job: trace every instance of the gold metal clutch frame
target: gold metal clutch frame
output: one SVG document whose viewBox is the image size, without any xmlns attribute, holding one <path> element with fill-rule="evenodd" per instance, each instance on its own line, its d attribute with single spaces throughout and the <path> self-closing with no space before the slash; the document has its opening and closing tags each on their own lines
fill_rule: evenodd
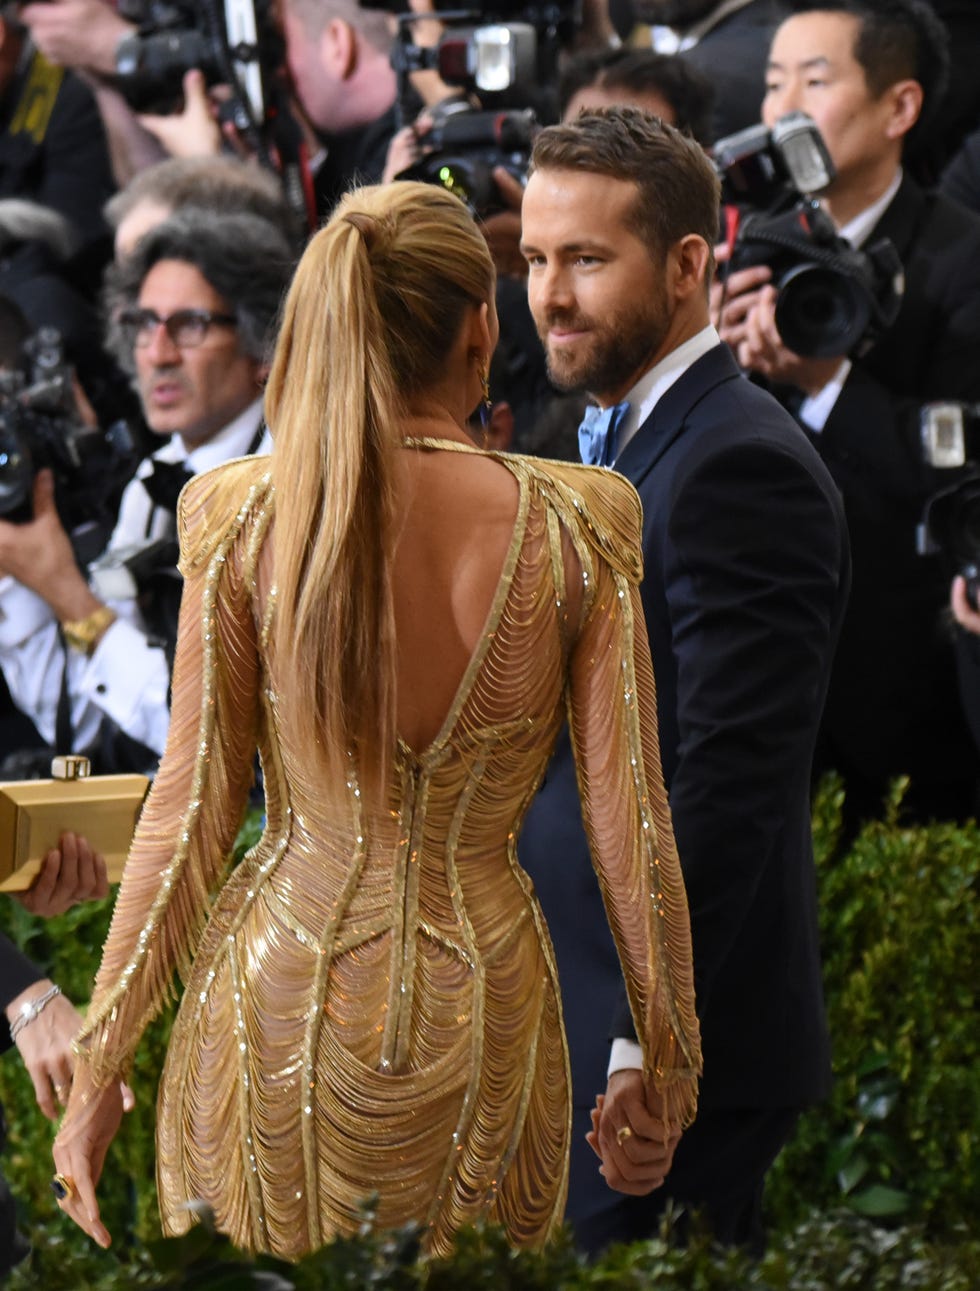
<svg viewBox="0 0 980 1291">
<path fill-rule="evenodd" d="M 69 830 L 84 836 L 95 850 L 105 855 L 110 883 L 119 880 L 149 783 L 147 776 L 132 774 L 89 776 L 88 759 L 73 756 L 54 758 L 51 779 L 0 782 L 0 891 L 15 891 L 29 888 L 47 852 L 58 845 L 62 832 Z"/>
</svg>

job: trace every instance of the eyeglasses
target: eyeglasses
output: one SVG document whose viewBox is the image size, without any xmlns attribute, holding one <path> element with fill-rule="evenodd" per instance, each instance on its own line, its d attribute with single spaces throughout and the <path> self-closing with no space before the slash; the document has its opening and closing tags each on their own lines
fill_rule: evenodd
<svg viewBox="0 0 980 1291">
<path fill-rule="evenodd" d="M 201 309 L 184 309 L 175 311 L 165 318 L 150 309 L 129 308 L 121 311 L 116 321 L 130 344 L 136 347 L 147 347 L 154 339 L 159 327 L 163 326 L 171 342 L 179 349 L 193 348 L 200 345 L 213 325 L 234 326 L 238 323 L 235 316 Z"/>
</svg>

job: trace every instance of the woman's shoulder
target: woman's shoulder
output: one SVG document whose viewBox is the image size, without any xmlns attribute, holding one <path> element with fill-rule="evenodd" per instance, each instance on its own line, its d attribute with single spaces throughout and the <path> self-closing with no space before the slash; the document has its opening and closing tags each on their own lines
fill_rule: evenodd
<svg viewBox="0 0 980 1291">
<path fill-rule="evenodd" d="M 269 509 L 272 495 L 271 458 L 267 456 L 248 456 L 231 460 L 194 476 L 185 486 L 178 501 L 178 529 L 181 541 L 182 566 L 195 565 L 210 557 L 220 543 L 258 511 Z"/>
<path fill-rule="evenodd" d="M 581 534 L 583 541 L 599 548 L 608 559 L 631 578 L 639 579 L 642 571 L 642 506 L 640 498 L 631 482 L 618 472 L 606 468 L 522 456 L 523 467 L 538 481 L 541 492 L 556 509 L 568 529 Z"/>
</svg>

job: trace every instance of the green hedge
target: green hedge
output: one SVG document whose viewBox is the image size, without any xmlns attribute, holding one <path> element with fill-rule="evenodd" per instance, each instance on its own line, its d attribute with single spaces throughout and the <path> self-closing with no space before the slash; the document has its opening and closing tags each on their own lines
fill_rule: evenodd
<svg viewBox="0 0 980 1291">
<path fill-rule="evenodd" d="M 107 1223 L 117 1240 L 111 1252 L 101 1252 L 60 1215 L 49 1189 L 52 1128 L 36 1109 L 31 1085 L 15 1054 L 0 1063 L 0 1096 L 6 1108 L 11 1136 L 3 1166 L 21 1205 L 22 1226 L 35 1240 L 33 1260 L 10 1278 L 10 1288 L 259 1287 L 505 1288 L 656 1287 L 689 1291 L 734 1287 L 819 1291 L 825 1287 L 919 1287 L 953 1291 L 980 1286 L 980 1248 L 970 1236 L 980 1190 L 975 1144 L 980 1141 L 980 1068 L 974 995 L 978 972 L 979 831 L 946 825 L 907 830 L 900 825 L 900 784 L 885 819 L 868 827 L 844 856 L 838 856 L 841 792 L 832 780 L 820 791 L 814 811 L 828 1008 L 834 1047 L 835 1087 L 829 1103 L 808 1113 L 771 1174 L 767 1202 L 774 1243 L 763 1265 L 752 1268 L 738 1256 L 713 1252 L 704 1242 L 679 1252 L 663 1242 L 628 1247 L 589 1269 L 562 1245 L 540 1256 L 515 1255 L 492 1230 L 464 1235 L 455 1261 L 446 1266 L 417 1264 L 410 1234 L 371 1236 L 332 1246 L 295 1268 L 234 1264 L 235 1253 L 200 1226 L 184 1243 L 160 1242 L 153 1176 L 153 1108 L 170 1016 L 153 1025 L 141 1046 L 133 1082 L 138 1101 L 111 1150 L 99 1194 Z M 14 939 L 78 1002 L 86 999 L 109 917 L 109 903 L 78 908 L 53 921 L 32 920 L 12 902 L 2 902 L 0 918 Z"/>
<path fill-rule="evenodd" d="M 948 824 L 912 829 L 899 825 L 902 784 L 896 785 L 884 821 L 867 826 L 844 856 L 836 856 L 842 798 L 840 784 L 831 780 L 818 797 L 814 814 L 827 1003 L 834 1054 L 835 1085 L 829 1104 L 810 1110 L 770 1176 L 769 1201 L 775 1222 L 784 1227 L 816 1207 L 844 1203 L 858 1212 L 879 1218 L 911 1218 L 941 1237 L 976 1219 L 980 1192 L 980 1039 L 975 994 L 980 978 L 980 831 Z"/>
</svg>

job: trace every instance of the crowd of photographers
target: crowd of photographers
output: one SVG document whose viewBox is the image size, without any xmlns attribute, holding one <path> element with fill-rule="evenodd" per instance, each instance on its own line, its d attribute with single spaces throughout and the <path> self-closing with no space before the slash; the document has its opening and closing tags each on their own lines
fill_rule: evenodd
<svg viewBox="0 0 980 1291">
<path fill-rule="evenodd" d="M 173 500 L 185 476 L 239 452 L 264 451 L 260 389 L 279 296 L 304 239 L 350 182 L 406 175 L 453 187 L 479 214 L 499 268 L 503 338 L 494 373 L 497 443 L 571 458 L 583 399 L 551 391 L 523 296 L 519 219 L 524 165 L 535 124 L 595 106 L 632 103 L 674 122 L 712 152 L 725 186 L 713 320 L 750 378 L 769 387 L 809 432 L 845 497 L 854 556 L 854 587 L 826 712 L 817 769 L 843 772 L 855 821 L 877 810 L 892 775 L 909 774 L 909 815 L 962 818 L 976 812 L 979 770 L 973 652 L 980 536 L 973 429 L 980 404 L 980 215 L 970 208 L 980 132 L 980 92 L 968 69 L 980 42 L 980 14 L 954 0 L 631 0 L 482 5 L 463 20 L 438 21 L 428 0 L 397 13 L 387 0 L 58 1 L 7 7 L 0 18 L 0 648 L 4 776 L 41 773 L 52 750 L 88 750 L 100 770 L 153 769 L 167 731 L 169 661 L 179 580 L 174 563 Z"/>
</svg>

